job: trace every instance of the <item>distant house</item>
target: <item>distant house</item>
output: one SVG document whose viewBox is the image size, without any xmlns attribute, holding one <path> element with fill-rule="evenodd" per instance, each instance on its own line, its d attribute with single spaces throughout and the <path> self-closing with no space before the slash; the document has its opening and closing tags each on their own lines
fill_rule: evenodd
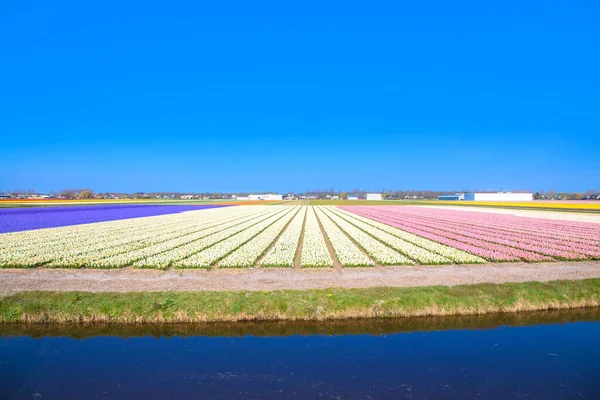
<svg viewBox="0 0 600 400">
<path fill-rule="evenodd" d="M 339 196 L 333 196 L 332 195 L 331 200 L 339 200 Z"/>
<path fill-rule="evenodd" d="M 5 193 L 0 193 L 0 199 L 8 199 L 12 198 L 12 195 Z"/>
<path fill-rule="evenodd" d="M 359 199 L 358 196 L 354 195 L 347 196 L 347 199 L 350 200 L 357 200 Z"/>
<path fill-rule="evenodd" d="M 194 198 L 194 195 L 183 195 L 179 197 L 183 200 L 190 200 Z"/>
</svg>

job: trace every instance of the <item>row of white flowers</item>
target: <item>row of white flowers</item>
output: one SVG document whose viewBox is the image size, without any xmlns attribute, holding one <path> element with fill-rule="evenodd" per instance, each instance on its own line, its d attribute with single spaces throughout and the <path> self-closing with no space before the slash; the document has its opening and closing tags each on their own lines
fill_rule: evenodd
<svg viewBox="0 0 600 400">
<path fill-rule="evenodd" d="M 324 213 L 362 248 L 366 251 L 368 255 L 382 265 L 392 265 L 413 264 L 414 262 L 398 252 L 382 243 L 355 226 L 333 213 L 331 207 L 323 208 Z"/>
<path fill-rule="evenodd" d="M 259 234 L 224 258 L 218 265 L 220 267 L 250 267 L 254 265 L 259 258 L 275 240 L 290 221 L 298 212 L 298 208 L 294 208 L 293 211 L 285 215 Z"/>
<path fill-rule="evenodd" d="M 96 254 L 96 258 L 89 262 L 91 266 L 103 268 L 112 268 L 126 266 L 144 259 L 136 266 L 152 267 L 153 265 L 148 263 L 148 258 L 156 256 L 184 245 L 188 245 L 189 248 L 197 249 L 196 241 L 213 235 L 231 227 L 237 226 L 261 217 L 265 214 L 261 212 L 257 216 L 255 212 L 246 216 L 240 216 L 230 217 L 224 220 L 220 218 L 219 222 L 213 221 L 198 225 L 197 228 L 184 234 L 172 234 L 169 238 L 165 238 L 161 241 L 133 250 L 121 252 L 118 254 L 113 253 L 106 257 L 103 253 Z"/>
<path fill-rule="evenodd" d="M 110 259 L 104 264 L 103 260 L 125 254 L 134 254 L 137 250 L 150 248 L 156 245 L 161 245 L 180 238 L 184 240 L 189 237 L 201 234 L 207 226 L 212 226 L 213 223 L 194 223 L 187 225 L 182 225 L 172 228 L 158 228 L 146 230 L 139 236 L 134 236 L 127 234 L 121 234 L 109 240 L 98 242 L 89 243 L 84 246 L 77 246 L 71 250 L 64 249 L 61 255 L 47 265 L 51 267 L 68 265 L 72 266 L 107 267 L 123 266 L 127 264 L 114 265 Z"/>
<path fill-rule="evenodd" d="M 296 215 L 290 224 L 274 245 L 260 262 L 260 266 L 267 267 L 293 267 L 302 231 L 307 209 L 308 207 L 304 206 Z"/>
<path fill-rule="evenodd" d="M 81 225 L 70 227 L 67 232 L 76 232 L 78 235 L 68 238 L 61 238 L 66 229 L 58 228 L 27 232 L 31 237 L 35 237 L 36 232 L 46 237 L 48 241 L 31 243 L 27 241 L 27 235 L 21 235 L 17 240 L 26 242 L 16 242 L 14 247 L 3 250 L 0 254 L 0 264 L 14 266 L 23 266 L 27 264 L 35 263 L 34 265 L 44 264 L 54 260 L 61 260 L 67 264 L 63 266 L 71 266 L 77 264 L 70 259 L 80 254 L 118 245 L 137 242 L 153 236 L 158 231 L 181 229 L 181 225 L 176 223 L 173 227 L 168 223 L 160 230 L 152 224 L 142 222 L 143 234 L 139 235 L 128 231 L 122 232 L 118 231 L 111 235 L 95 235 L 94 228 L 89 225 Z"/>
<path fill-rule="evenodd" d="M 343 266 L 351 267 L 360 266 L 373 266 L 374 262 L 361 251 L 323 212 L 321 209 L 317 208 L 316 211 L 318 217 L 338 259 Z"/>
<path fill-rule="evenodd" d="M 352 220 L 359 221 L 379 229 L 405 241 L 413 244 L 419 247 L 442 256 L 457 263 L 486 263 L 484 259 L 455 248 L 444 245 L 436 242 L 410 233 L 374 220 L 351 213 L 344 210 L 336 209 L 337 212 Z M 405 253 L 412 257 L 412 254 L 417 254 L 418 250 L 414 249 L 412 253 Z"/>
<path fill-rule="evenodd" d="M 275 214 L 264 220 L 255 224 L 244 230 L 219 242 L 218 245 L 211 246 L 191 256 L 174 263 L 175 266 L 181 267 L 208 268 L 248 241 L 274 223 L 278 220 L 292 211 L 292 207 L 284 207 L 284 211 L 279 210 Z"/>
<path fill-rule="evenodd" d="M 282 210 L 278 208 L 274 207 L 266 214 L 260 214 L 258 217 L 249 219 L 242 223 L 223 229 L 219 229 L 212 234 L 201 239 L 195 241 L 143 259 L 133 263 L 133 267 L 146 268 L 158 268 L 165 269 L 179 261 L 190 257 L 212 246 L 219 247 L 221 242 L 229 238 L 270 218 L 274 215 L 279 214 Z"/>
<path fill-rule="evenodd" d="M 333 261 L 331 257 L 314 211 L 314 207 L 309 207 L 307 211 L 306 218 L 301 256 L 301 267 L 333 267 Z"/>
<path fill-rule="evenodd" d="M 81 266 L 89 266 L 94 261 L 104 257 L 126 252 L 154 244 L 199 230 L 200 226 L 214 225 L 227 220 L 238 219 L 245 214 L 259 214 L 273 211 L 272 207 L 265 206 L 253 207 L 244 208 L 238 207 L 192 211 L 185 213 L 98 223 L 4 234 L 0 235 L 3 245 L 0 255 L 0 266 L 9 267 L 29 267 L 45 264 L 56 267 Z"/>
</svg>

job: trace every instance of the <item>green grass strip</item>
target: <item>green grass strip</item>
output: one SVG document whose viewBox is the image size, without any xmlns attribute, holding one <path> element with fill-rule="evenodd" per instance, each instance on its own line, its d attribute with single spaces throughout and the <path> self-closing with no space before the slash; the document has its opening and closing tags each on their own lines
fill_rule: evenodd
<svg viewBox="0 0 600 400">
<path fill-rule="evenodd" d="M 0 322 L 57 322 L 61 323 L 90 322 L 144 323 L 266 320 L 319 320 L 352 318 L 473 315 L 495 313 L 578 308 L 600 306 L 600 278 L 587 280 L 493 284 L 400 288 L 385 287 L 353 289 L 295 290 L 267 291 L 139 292 L 121 293 L 59 292 L 23 292 L 0 298 Z"/>
</svg>

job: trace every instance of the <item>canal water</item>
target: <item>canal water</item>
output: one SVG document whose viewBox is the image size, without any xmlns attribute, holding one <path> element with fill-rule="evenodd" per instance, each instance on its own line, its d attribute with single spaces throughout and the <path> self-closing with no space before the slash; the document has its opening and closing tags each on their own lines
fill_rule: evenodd
<svg viewBox="0 0 600 400">
<path fill-rule="evenodd" d="M 0 325 L 0 399 L 379 399 L 600 399 L 600 310 L 579 310 L 567 312 L 552 312 L 460 318 L 419 318 L 399 320 L 372 320 L 313 323 L 257 323 L 178 325 Z"/>
</svg>

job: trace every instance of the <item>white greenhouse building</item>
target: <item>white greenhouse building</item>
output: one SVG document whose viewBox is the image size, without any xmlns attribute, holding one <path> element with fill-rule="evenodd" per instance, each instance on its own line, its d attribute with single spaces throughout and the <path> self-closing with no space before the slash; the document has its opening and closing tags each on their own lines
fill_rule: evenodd
<svg viewBox="0 0 600 400">
<path fill-rule="evenodd" d="M 380 193 L 367 193 L 366 196 L 366 200 L 382 200 L 382 194 Z"/>
</svg>

